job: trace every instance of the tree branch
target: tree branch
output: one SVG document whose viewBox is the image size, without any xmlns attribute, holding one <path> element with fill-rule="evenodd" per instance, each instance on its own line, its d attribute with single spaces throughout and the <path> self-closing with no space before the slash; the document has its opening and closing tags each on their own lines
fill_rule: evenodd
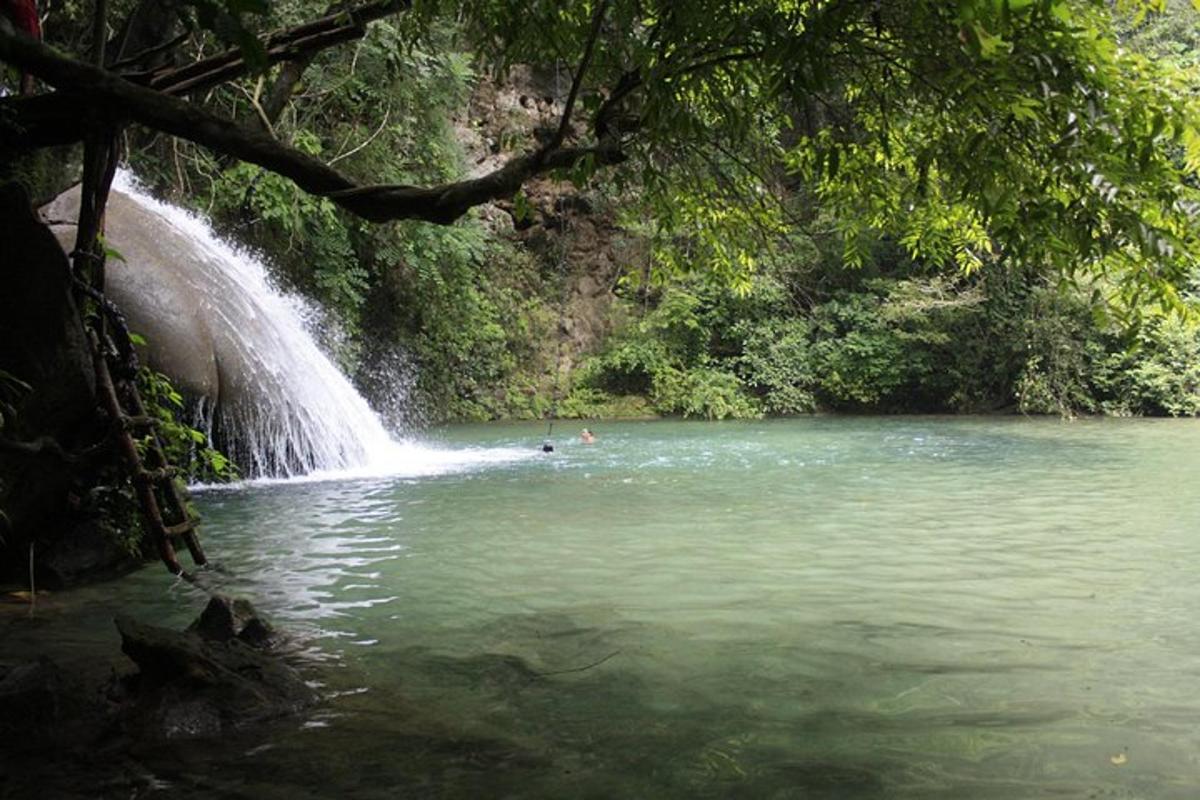
<svg viewBox="0 0 1200 800">
<path fill-rule="evenodd" d="M 69 451 L 59 442 L 51 436 L 41 436 L 29 441 L 15 440 L 0 436 L 0 455 L 18 456 L 34 458 L 44 456 L 51 456 L 67 464 L 86 464 L 108 450 L 109 444 L 107 436 L 94 444 L 75 452 Z"/>
<path fill-rule="evenodd" d="M 365 34 L 365 24 L 411 6 L 411 0 L 376 0 L 357 8 L 330 14 L 318 20 L 266 36 L 263 44 L 268 64 L 296 60 L 331 46 L 360 38 Z M 231 50 L 182 67 L 165 69 L 130 77 L 155 89 L 174 94 L 201 92 L 245 74 L 249 69 L 240 50 Z"/>
<path fill-rule="evenodd" d="M 279 79 L 268 94 L 263 109 L 268 121 L 274 124 L 307 65 L 320 50 L 361 37 L 366 24 L 410 5 L 410 0 L 376 0 L 354 10 L 331 13 L 315 21 L 267 36 L 265 44 L 268 63 L 284 62 Z M 7 123 L 0 126 L 0 146 L 16 149 L 27 149 L 75 143 L 83 138 L 85 121 L 78 111 L 81 101 L 68 86 L 60 86 L 60 93 L 0 98 L 0 118 Z M 192 94 L 244 75 L 248 68 L 239 50 L 231 50 L 182 67 L 169 66 L 125 75 L 130 81 L 175 94 Z M 121 63 L 142 59 L 157 49 L 153 47 Z"/>
<path fill-rule="evenodd" d="M 640 71 L 635 69 L 622 74 L 614 88 L 596 111 L 593 122 L 593 127 L 597 138 L 602 141 L 608 139 L 613 132 L 611 126 L 620 103 L 644 84 Z"/>
<path fill-rule="evenodd" d="M 544 149 L 549 150 L 561 147 L 568 130 L 574 105 L 577 99 L 583 78 L 590 63 L 608 5 L 608 0 L 600 0 L 594 11 L 589 34 L 580 63 L 574 75 L 558 128 L 554 136 Z"/>
<path fill-rule="evenodd" d="M 303 191 L 328 198 L 343 208 L 374 223 L 399 219 L 420 219 L 441 224 L 451 223 L 476 205 L 513 195 L 530 177 L 558 169 L 571 168 L 589 156 L 602 165 L 618 163 L 626 158 L 615 143 L 602 143 L 594 148 L 542 148 L 514 158 L 498 170 L 478 178 L 432 187 L 390 185 L 362 187 L 320 160 L 285 146 L 263 132 L 247 130 L 180 99 L 131 82 L 109 72 L 60 55 L 47 46 L 16 34 L 7 22 L 0 19 L 0 60 L 19 66 L 56 88 L 71 90 L 74 101 L 122 117 L 252 163 L 293 180 Z"/>
<path fill-rule="evenodd" d="M 276 78 L 272 83 L 260 104 L 267 123 L 273 126 L 278 120 L 291 98 L 304 73 L 316 56 L 315 50 L 296 59 L 283 62 Z"/>
<path fill-rule="evenodd" d="M 186 31 L 166 41 L 148 47 L 132 55 L 121 58 L 108 65 L 109 69 L 115 71 L 138 64 L 149 59 L 166 54 L 180 45 L 188 39 L 190 33 Z"/>
</svg>

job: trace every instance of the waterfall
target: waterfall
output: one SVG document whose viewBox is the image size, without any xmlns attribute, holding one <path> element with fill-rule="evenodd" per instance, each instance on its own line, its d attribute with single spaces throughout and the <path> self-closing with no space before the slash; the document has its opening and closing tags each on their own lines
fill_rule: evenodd
<svg viewBox="0 0 1200 800">
<path fill-rule="evenodd" d="M 279 290 L 259 258 L 220 239 L 202 217 L 154 199 L 139 186 L 132 175 L 123 169 L 117 175 L 110 200 L 106 240 L 122 255 L 110 266 L 110 290 L 121 305 L 120 283 L 127 283 L 124 300 L 135 307 L 148 305 L 158 327 L 183 326 L 176 334 L 175 351 L 191 348 L 184 356 L 212 371 L 216 398 L 201 399 L 202 423 L 248 477 L 291 477 L 300 475 L 430 473 L 471 461 L 507 460 L 517 454 L 510 451 L 446 451 L 392 439 L 379 418 L 313 338 L 306 321 L 316 319 L 313 307 L 297 296 Z M 136 332 L 137 314 L 130 314 L 131 324 Z M 152 363 L 156 341 L 149 342 Z"/>
</svg>

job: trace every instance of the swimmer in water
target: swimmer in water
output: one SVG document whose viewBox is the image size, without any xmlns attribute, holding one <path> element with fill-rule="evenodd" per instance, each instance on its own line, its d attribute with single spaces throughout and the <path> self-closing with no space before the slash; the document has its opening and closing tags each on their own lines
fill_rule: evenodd
<svg viewBox="0 0 1200 800">
<path fill-rule="evenodd" d="M 586 444 L 590 444 L 594 443 L 595 439 L 594 435 L 588 428 L 583 428 L 581 435 L 581 439 L 582 443 Z"/>
</svg>

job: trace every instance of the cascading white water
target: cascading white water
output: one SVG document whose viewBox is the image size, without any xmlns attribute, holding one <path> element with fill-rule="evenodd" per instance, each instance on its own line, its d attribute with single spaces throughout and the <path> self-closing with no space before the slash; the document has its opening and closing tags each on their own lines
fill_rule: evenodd
<svg viewBox="0 0 1200 800">
<path fill-rule="evenodd" d="M 427 474 L 483 461 L 509 460 L 525 453 L 512 450 L 440 450 L 393 439 L 370 407 L 313 339 L 304 322 L 314 311 L 305 302 L 274 287 L 261 260 L 220 240 L 204 219 L 179 208 L 160 202 L 141 189 L 131 174 L 121 169 L 114 180 L 112 203 L 127 202 L 139 228 L 150 233 L 157 248 L 179 256 L 174 265 L 154 265 L 153 269 L 176 269 L 186 274 L 170 276 L 184 282 L 192 313 L 198 315 L 213 348 L 220 392 L 217 404 L 206 412 L 210 426 L 220 432 L 220 441 L 248 477 L 328 476 L 332 473 L 369 474 Z M 120 251 L 123 244 L 112 230 L 109 241 Z"/>
</svg>

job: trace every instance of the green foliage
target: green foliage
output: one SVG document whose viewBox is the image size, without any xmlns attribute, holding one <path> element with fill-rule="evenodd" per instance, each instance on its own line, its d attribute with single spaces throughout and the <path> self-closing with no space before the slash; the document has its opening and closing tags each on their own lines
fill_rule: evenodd
<svg viewBox="0 0 1200 800">
<path fill-rule="evenodd" d="M 1108 355 L 1100 367 L 1099 380 L 1110 398 L 1105 408 L 1108 412 L 1178 416 L 1200 416 L 1200 325 L 1192 318 L 1183 319 L 1177 316 L 1156 317 L 1142 326 L 1133 345 L 1127 351 Z"/>
<path fill-rule="evenodd" d="M 181 469 L 188 482 L 228 482 L 239 479 L 238 469 L 226 456 L 211 446 L 205 434 L 182 421 L 184 410 L 183 398 L 164 375 L 144 367 L 138 373 L 137 386 L 149 415 L 158 420 L 157 433 L 169 463 Z M 144 440 L 138 443 L 144 451 L 148 443 Z"/>
<path fill-rule="evenodd" d="M 655 416 L 654 410 L 644 397 L 637 395 L 613 395 L 591 387 L 576 386 L 558 406 L 558 416 L 564 418 L 589 419 L 633 418 Z"/>
<path fill-rule="evenodd" d="M 817 328 L 820 336 L 811 349 L 815 368 L 821 376 L 820 388 L 829 405 L 871 408 L 917 387 L 930 370 L 933 361 L 923 348 L 910 347 L 904 329 L 881 320 L 880 313 L 884 307 L 880 298 L 869 295 L 856 295 L 824 304 Z"/>
<path fill-rule="evenodd" d="M 1130 344 L 1102 311 L 1104 302 L 1078 289 L 1048 284 L 1034 270 L 1018 271 L 990 267 L 969 278 L 952 279 L 920 275 L 912 265 L 900 266 L 898 275 L 879 277 L 878 262 L 857 283 L 835 287 L 810 306 L 795 305 L 790 297 L 804 293 L 788 281 L 808 273 L 783 268 L 758 278 L 750 295 L 691 284 L 665 290 L 657 306 L 631 324 L 582 369 L 579 401 L 569 407 L 584 416 L 598 408 L 613 408 L 614 398 L 639 399 L 657 413 L 718 417 L 802 413 L 818 410 L 885 412 L 962 412 L 1011 408 L 1034 414 L 1105 413 L 1195 415 L 1200 409 L 1200 323 L 1178 315 L 1154 316 L 1141 326 Z"/>
<path fill-rule="evenodd" d="M 129 482 L 116 480 L 116 475 L 106 475 L 100 484 L 91 491 L 85 510 L 95 519 L 105 537 L 132 558 L 140 558 L 148 554 L 151 548 L 144 527 L 135 493 Z"/>
<path fill-rule="evenodd" d="M 617 107 L 635 132 L 626 139 L 628 161 L 614 182 L 630 184 L 635 216 L 649 220 L 656 270 L 668 276 L 704 269 L 744 290 L 786 219 L 786 187 L 799 183 L 829 211 L 842 235 L 846 263 L 862 263 L 864 245 L 886 235 L 927 264 L 969 272 L 1001 258 L 1072 274 L 1108 273 L 1122 288 L 1110 298 L 1132 313 L 1140 313 L 1145 298 L 1179 308 L 1176 286 L 1198 262 L 1196 170 L 1200 169 L 1200 121 L 1192 76 L 1179 59 L 1158 59 L 1117 45 L 1118 25 L 1152 25 L 1164 2 L 1107 3 L 1097 0 L 828 3 L 617 0 L 603 7 L 602 53 L 584 80 L 584 109 L 598 113 L 618 87 L 637 81 Z M 502 73 L 514 63 L 552 64 L 582 51 L 596 4 L 482 2 L 466 6 L 429 0 L 415 4 L 413 18 L 426 24 L 459 12 L 469 41 Z M 1198 18 L 1194 8 L 1171 6 L 1178 46 L 1185 47 Z"/>
<path fill-rule="evenodd" d="M 201 205 L 229 232 L 267 255 L 289 286 L 318 301 L 337 321 L 351 343 L 338 355 L 347 369 L 381 393 L 391 392 L 389 382 L 375 373 L 392 367 L 397 351 L 418 375 L 409 416 L 422 421 L 546 415 L 553 406 L 545 375 L 552 372 L 546 350 L 553 350 L 553 315 L 535 261 L 477 221 L 468 218 L 451 227 L 409 222 L 383 226 L 367 224 L 338 210 L 330 201 L 303 193 L 288 180 L 249 164 L 221 164 L 204 153 L 182 145 L 186 158 L 161 150 L 152 171 L 158 183 Z M 365 38 L 346 50 L 322 53 L 307 69 L 293 105 L 273 127 L 277 137 L 367 183 L 436 183 L 460 178 L 465 166 L 453 119 L 462 115 L 475 77 L 473 58 L 455 48 L 453 27 L 439 21 L 421 29 L 420 42 L 413 38 L 409 14 L 372 23 Z M 234 89 L 219 89 L 214 102 L 252 125 L 258 114 L 246 100 L 258 90 L 251 80 Z M 298 0 L 273 6 L 273 20 L 292 25 L 323 13 L 326 7 Z"/>
<path fill-rule="evenodd" d="M 265 16 L 269 11 L 270 7 L 266 0 L 185 0 L 186 5 L 194 7 L 196 20 L 203 29 L 210 31 L 226 44 L 238 46 L 246 62 L 257 72 L 263 71 L 267 65 L 266 50 L 252 29 L 251 18 Z"/>
<path fill-rule="evenodd" d="M 306 70 L 295 101 L 271 129 L 276 136 L 296 149 L 327 161 L 364 183 L 435 183 L 459 177 L 464 167 L 451 119 L 464 105 L 474 76 L 469 58 L 453 48 L 449 31 L 436 25 L 425 31 L 424 47 L 418 47 L 400 29 L 402 18 L 373 22 L 351 55 L 340 50 L 322 52 Z M 155 148 L 142 156 L 139 167 L 156 184 L 213 216 L 222 228 L 268 256 L 290 286 L 311 297 L 331 311 L 347 334 L 356 337 L 369 295 L 400 260 L 416 254 L 422 270 L 437 269 L 433 253 L 426 254 L 421 239 L 437 239 L 439 234 L 423 234 L 416 225 L 374 226 L 340 211 L 331 201 L 304 193 L 289 180 L 250 164 L 223 162 L 189 144 Z M 246 124 L 261 125 L 260 113 L 252 101 L 264 88 L 252 78 L 216 91 L 210 103 Z M 296 24 L 326 14 L 328 5 L 296 0 L 271 6 L 271 24 Z M 454 250 L 456 240 L 471 239 L 453 234 L 436 251 Z"/>
<path fill-rule="evenodd" d="M 222 214 L 250 216 L 258 224 L 259 244 L 269 246 L 278 259 L 286 263 L 293 256 L 300 256 L 305 263 L 305 271 L 293 277 L 331 308 L 350 329 L 355 326 L 367 286 L 367 272 L 359 263 L 351 241 L 351 231 L 333 203 L 300 190 L 292 182 L 252 165 L 242 163 L 224 171 L 214 183 L 215 210 Z M 321 146 L 311 134 L 303 133 L 297 136 L 297 146 L 316 155 Z"/>
<path fill-rule="evenodd" d="M 742 353 L 736 360 L 736 369 L 747 387 L 761 398 L 764 412 L 785 415 L 812 412 L 819 407 L 815 393 L 818 379 L 812 357 L 810 324 L 806 319 L 771 316 L 763 319 L 745 319 L 738 322 L 735 334 L 742 342 Z"/>
<path fill-rule="evenodd" d="M 1167 60 L 1184 70 L 1194 70 L 1200 66 L 1200 27 L 1197 23 L 1197 11 L 1200 10 L 1192 0 L 1165 0 L 1159 13 L 1143 15 L 1138 18 L 1120 20 L 1119 30 L 1122 43 L 1135 51 L 1156 59 Z"/>
<path fill-rule="evenodd" d="M 708 351 L 716 335 L 715 326 L 723 310 L 713 303 L 718 296 L 716 290 L 673 288 L 665 293 L 655 309 L 618 337 L 608 350 L 588 364 L 580 377 L 581 387 L 604 395 L 592 395 L 597 405 L 604 405 L 603 396 L 643 395 L 656 413 L 696 416 L 712 419 L 756 417 L 761 413 L 759 406 L 746 392 L 738 377 L 732 370 L 719 368 L 711 363 Z"/>
<path fill-rule="evenodd" d="M 1021 310 L 1021 325 L 1016 342 L 1023 342 L 1022 364 L 1014 388 L 1019 410 L 1029 414 L 1056 414 L 1069 416 L 1079 412 L 1089 413 L 1100 410 L 1100 399 L 1095 379 L 1096 367 L 1109 348 L 1116 346 L 1097 324 L 1092 308 L 1077 294 L 1066 294 L 1049 287 L 1041 287 L 1031 292 L 1026 305 Z"/>
<path fill-rule="evenodd" d="M 978 268 L 999 241 L 1006 257 L 1051 266 L 1069 276 L 1081 271 L 1108 272 L 1122 284 L 1119 305 L 1137 314 L 1144 298 L 1179 308 L 1175 288 L 1196 265 L 1195 192 L 1189 180 L 1198 165 L 1197 114 L 1182 74 L 1113 46 L 1106 11 L 1052 5 L 1052 18 L 1000 19 L 978 7 L 973 22 L 979 57 L 945 72 L 930 86 L 911 85 L 910 102 L 941 97 L 941 102 L 925 113 L 905 117 L 866 108 L 856 119 L 866 136 L 840 144 L 829 130 L 812 140 L 818 146 L 796 151 L 809 159 L 806 174 L 819 181 L 821 198 L 842 222 L 849 243 L 863 230 L 894 233 L 915 254 L 932 263 L 953 263 L 964 270 Z M 840 153 L 840 170 L 820 172 L 819 154 Z M 1020 96 L 1022 87 L 1040 87 L 1040 96 Z M 983 30 L 1004 31 L 1012 31 L 995 40 Z M 1040 140 L 1049 150 L 1037 155 Z"/>
<path fill-rule="evenodd" d="M 740 418 L 752 418 L 760 415 L 758 407 L 746 393 L 736 375 L 731 372 L 707 366 L 699 366 L 684 370 L 668 367 L 655 374 L 651 397 L 656 408 L 665 413 L 677 413 L 685 417 L 703 417 L 709 419 Z"/>
<path fill-rule="evenodd" d="M 449 228 L 412 223 L 369 227 L 259 168 L 227 165 L 193 149 L 159 154 L 158 172 L 272 256 L 292 284 L 330 309 L 358 342 L 363 376 L 399 348 L 419 370 L 416 392 L 430 419 L 538 416 L 556 409 L 561 416 L 653 412 L 713 417 L 833 410 L 970 411 L 1015 406 L 1031 413 L 1191 413 L 1190 326 L 1161 321 L 1160 308 L 1187 311 L 1186 287 L 1197 265 L 1200 151 L 1194 48 L 1196 11 L 1174 0 L 1163 15 L 1145 13 L 1159 3 L 1087 0 L 831 3 L 614 0 L 607 8 L 600 52 L 584 80 L 575 135 L 585 144 L 607 97 L 631 74 L 639 81 L 610 120 L 629 160 L 603 176 L 605 196 L 625 230 L 645 242 L 649 257 L 622 284 L 629 323 L 574 375 L 558 375 L 560 284 L 528 253 L 471 217 Z M 478 75 L 530 65 L 568 75 L 588 33 L 595 4 L 417 1 L 410 12 L 374 24 L 353 50 L 320 54 L 273 133 L 366 183 L 434 184 L 461 178 L 468 169 L 455 133 Z M 252 123 L 260 88 L 253 79 L 215 92 L 210 103 Z M 325 11 L 307 0 L 288 0 L 271 7 L 269 22 L 290 25 Z M 596 163 L 586 160 L 561 178 L 595 186 Z M 522 224 L 537 223 L 531 196 L 519 193 L 513 211 Z M 536 143 L 504 133 L 497 147 L 517 152 Z M 1118 325 L 1146 318 L 1131 347 Z M 1126 316 L 1099 318 L 1106 305 Z"/>
<path fill-rule="evenodd" d="M 367 362 L 397 346 L 411 357 L 418 375 L 412 402 L 424 411 L 424 419 L 490 419 L 502 416 L 533 418 L 551 414 L 554 398 L 546 375 L 553 374 L 556 345 L 556 309 L 549 295 L 554 291 L 540 274 L 536 260 L 494 236 L 479 224 L 468 222 L 450 228 L 412 223 L 396 226 L 384 249 L 371 255 L 382 277 L 368 301 L 366 323 L 378 338 L 368 342 Z"/>
</svg>

